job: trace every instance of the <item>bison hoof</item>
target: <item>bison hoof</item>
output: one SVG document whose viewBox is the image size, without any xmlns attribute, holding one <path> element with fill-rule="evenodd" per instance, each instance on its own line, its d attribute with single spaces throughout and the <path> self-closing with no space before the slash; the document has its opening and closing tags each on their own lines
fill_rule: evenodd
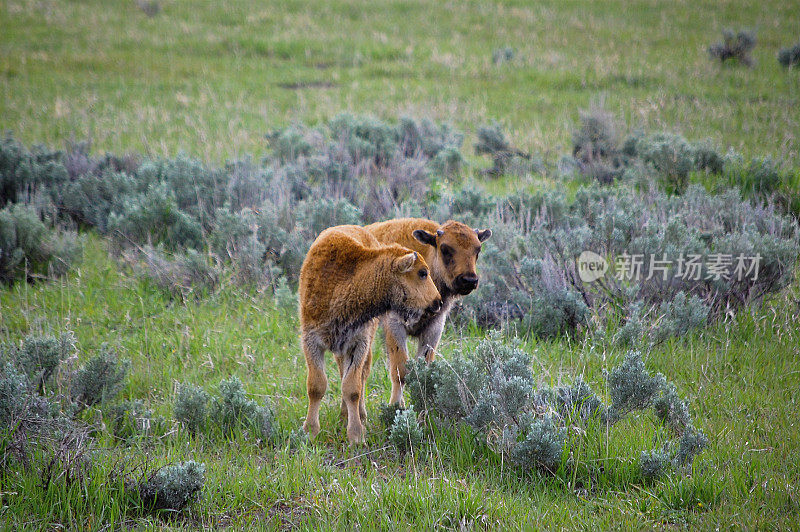
<svg viewBox="0 0 800 532">
<path fill-rule="evenodd" d="M 320 426 L 318 422 L 315 423 L 307 421 L 303 425 L 304 431 L 310 435 L 308 436 L 314 437 L 318 435 L 320 431 Z"/>
<path fill-rule="evenodd" d="M 352 429 L 347 431 L 347 437 L 349 445 L 361 445 L 365 443 L 365 432 L 362 427 L 357 429 Z"/>
</svg>

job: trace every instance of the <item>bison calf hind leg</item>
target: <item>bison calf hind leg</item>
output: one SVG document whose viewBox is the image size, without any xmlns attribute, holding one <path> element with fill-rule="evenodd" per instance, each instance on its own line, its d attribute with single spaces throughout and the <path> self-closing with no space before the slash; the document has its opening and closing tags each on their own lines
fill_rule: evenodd
<svg viewBox="0 0 800 532">
<path fill-rule="evenodd" d="M 363 443 L 365 434 L 362 418 L 362 413 L 364 396 L 365 367 L 367 363 L 367 353 L 370 342 L 367 337 L 363 336 L 356 340 L 353 347 L 343 361 L 344 370 L 342 380 L 342 400 L 347 410 L 347 437 L 350 444 Z M 367 416 L 365 410 L 363 416 Z"/>
<path fill-rule="evenodd" d="M 305 333 L 302 339 L 303 348 L 307 366 L 307 391 L 309 402 L 307 415 L 303 426 L 305 431 L 312 437 L 317 435 L 320 431 L 319 413 L 321 402 L 327 389 L 327 379 L 324 366 L 324 355 L 325 349 L 317 343 L 312 341 Z"/>
</svg>

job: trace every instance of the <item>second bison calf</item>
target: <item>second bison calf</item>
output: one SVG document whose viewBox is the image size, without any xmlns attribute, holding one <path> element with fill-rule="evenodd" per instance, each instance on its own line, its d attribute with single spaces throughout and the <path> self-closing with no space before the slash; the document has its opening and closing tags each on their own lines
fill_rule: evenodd
<svg viewBox="0 0 800 532">
<path fill-rule="evenodd" d="M 359 226 L 338 226 L 324 230 L 312 245 L 302 265 L 299 284 L 301 341 L 308 369 L 307 388 L 309 403 L 304 429 L 313 437 L 320 432 L 319 416 L 320 404 L 327 389 L 324 354 L 327 349 L 333 352 L 342 378 L 342 409 L 347 417 L 347 438 L 352 443 L 363 441 L 366 412 L 364 400 L 365 386 L 371 363 L 371 342 L 378 323 L 376 318 L 390 311 L 400 314 L 410 321 L 418 320 L 424 311 L 438 310 L 442 304 L 440 295 L 430 277 L 428 267 L 421 255 L 402 246 L 380 244 L 376 238 Z"/>
</svg>

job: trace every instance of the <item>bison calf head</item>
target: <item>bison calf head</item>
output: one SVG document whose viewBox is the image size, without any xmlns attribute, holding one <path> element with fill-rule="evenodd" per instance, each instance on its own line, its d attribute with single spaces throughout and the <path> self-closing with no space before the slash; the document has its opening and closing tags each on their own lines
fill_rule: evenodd
<svg viewBox="0 0 800 532">
<path fill-rule="evenodd" d="M 395 259 L 392 266 L 392 270 L 396 277 L 396 285 L 400 290 L 399 301 L 394 306 L 395 310 L 400 311 L 406 321 L 417 321 L 425 311 L 438 312 L 442 306 L 442 299 L 431 277 L 429 268 L 423 257 L 416 252 L 410 252 Z"/>
<path fill-rule="evenodd" d="M 413 236 L 422 243 L 433 246 L 435 250 L 433 266 L 437 282 L 443 284 L 449 291 L 462 295 L 468 294 L 477 288 L 479 280 L 476 270 L 476 264 L 481 248 L 481 243 L 490 237 L 492 233 L 490 229 L 474 230 L 462 223 L 451 220 L 442 225 L 435 234 L 419 229 L 413 232 Z"/>
</svg>

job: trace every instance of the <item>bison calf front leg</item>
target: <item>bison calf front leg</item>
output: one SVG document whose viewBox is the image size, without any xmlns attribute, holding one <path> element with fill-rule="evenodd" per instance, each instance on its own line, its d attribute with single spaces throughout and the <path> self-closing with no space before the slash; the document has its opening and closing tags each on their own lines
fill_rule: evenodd
<svg viewBox="0 0 800 532">
<path fill-rule="evenodd" d="M 390 404 L 398 403 L 402 407 L 404 404 L 402 392 L 406 374 L 406 364 L 408 360 L 407 345 L 406 346 L 407 334 L 404 325 L 400 319 L 394 315 L 389 315 L 384 323 L 386 348 L 388 357 L 390 376 L 392 387 L 390 400 Z"/>
<path fill-rule="evenodd" d="M 442 335 L 446 319 L 449 312 L 449 308 L 442 310 L 427 326 L 420 334 L 418 338 L 418 345 L 417 358 L 425 358 L 426 362 L 430 363 L 435 361 L 436 351 Z"/>
</svg>

